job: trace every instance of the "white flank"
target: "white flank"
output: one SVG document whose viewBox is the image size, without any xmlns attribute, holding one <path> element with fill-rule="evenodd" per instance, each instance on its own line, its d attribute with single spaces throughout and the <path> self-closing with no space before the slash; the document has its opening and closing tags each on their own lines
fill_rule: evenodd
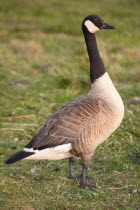
<svg viewBox="0 0 140 210">
<path fill-rule="evenodd" d="M 31 152 L 32 154 L 32 152 L 36 153 L 38 150 L 39 149 L 35 150 L 32 148 L 25 148 L 27 147 L 23 148 L 23 151 L 27 152 Z"/>
<path fill-rule="evenodd" d="M 67 144 L 61 145 L 54 147 L 41 150 L 33 150 L 33 148 L 31 149 L 25 148 L 22 150 L 29 152 L 29 150 L 33 152 L 34 152 L 36 153 L 32 155 L 25 158 L 23 159 L 34 160 L 59 160 L 71 157 L 73 155 L 69 152 L 71 148 L 71 144 L 69 143 Z"/>
<path fill-rule="evenodd" d="M 90 33 L 94 33 L 100 30 L 100 29 L 93 24 L 90 20 L 86 20 L 84 24 L 86 26 Z"/>
</svg>

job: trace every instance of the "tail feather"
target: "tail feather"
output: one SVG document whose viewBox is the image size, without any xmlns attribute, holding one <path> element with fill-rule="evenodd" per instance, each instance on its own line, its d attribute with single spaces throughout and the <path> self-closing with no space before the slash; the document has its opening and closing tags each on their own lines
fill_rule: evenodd
<svg viewBox="0 0 140 210">
<path fill-rule="evenodd" d="M 5 161 L 6 164 L 11 164 L 18 161 L 23 159 L 31 155 L 36 154 L 33 152 L 29 152 L 21 151 L 17 153 Z"/>
</svg>

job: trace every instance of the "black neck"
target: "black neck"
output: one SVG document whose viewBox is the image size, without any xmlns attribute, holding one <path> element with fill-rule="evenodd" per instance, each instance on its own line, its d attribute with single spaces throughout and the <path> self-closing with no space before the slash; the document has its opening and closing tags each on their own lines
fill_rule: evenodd
<svg viewBox="0 0 140 210">
<path fill-rule="evenodd" d="M 94 81 L 103 75 L 106 71 L 105 67 L 99 53 L 97 45 L 96 40 L 95 34 L 89 33 L 86 27 L 84 25 L 83 27 L 83 31 L 85 39 L 86 44 L 89 57 L 90 63 L 90 77 L 91 83 L 94 83 Z"/>
</svg>

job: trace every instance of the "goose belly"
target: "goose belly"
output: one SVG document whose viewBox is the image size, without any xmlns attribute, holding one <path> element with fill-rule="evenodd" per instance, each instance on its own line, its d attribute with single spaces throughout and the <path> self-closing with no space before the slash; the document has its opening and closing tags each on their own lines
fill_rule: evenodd
<svg viewBox="0 0 140 210">
<path fill-rule="evenodd" d="M 99 131 L 98 129 L 99 132 L 97 136 L 98 136 L 96 140 L 95 147 L 97 147 L 99 145 L 111 136 L 111 135 L 120 125 L 122 121 L 123 117 L 123 113 L 115 113 L 117 114 L 111 117 L 113 118 L 108 119 L 106 123 L 106 124 L 103 125 L 102 123 L 99 125 L 100 127 Z"/>
<path fill-rule="evenodd" d="M 71 144 L 70 143 L 68 144 L 60 145 L 55 147 L 43 149 L 44 150 L 34 150 L 31 148 L 32 149 L 25 148 L 22 150 L 30 152 L 28 151 L 30 150 L 31 152 L 35 152 L 36 153 L 32 155 L 25 158 L 23 159 L 28 160 L 59 160 L 71 157 L 73 155 L 69 152 L 71 148 Z"/>
</svg>

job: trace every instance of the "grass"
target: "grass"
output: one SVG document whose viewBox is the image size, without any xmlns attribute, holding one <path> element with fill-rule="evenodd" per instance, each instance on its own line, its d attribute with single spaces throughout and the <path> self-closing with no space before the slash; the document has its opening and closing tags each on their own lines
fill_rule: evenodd
<svg viewBox="0 0 140 210">
<path fill-rule="evenodd" d="M 88 58 L 81 29 L 81 22 L 86 15 L 94 13 L 99 15 L 107 22 L 117 26 L 117 30 L 111 31 L 102 31 L 97 34 L 98 45 L 103 59 L 109 73 L 120 94 L 124 100 L 135 96 L 139 96 L 140 86 L 139 60 L 140 54 L 138 45 L 139 41 L 139 28 L 138 23 L 139 1 L 121 0 L 108 1 L 102 0 L 95 3 L 95 1 L 77 1 L 37 0 L 11 1 L 6 0 L 0 3 L 0 81 L 1 85 L 0 92 L 0 105 L 1 109 L 0 114 L 0 168 L 0 177 L 1 181 L 0 186 L 0 209 L 5 210 L 9 209 L 36 210 L 67 209 L 65 210 L 80 209 L 85 209 L 89 210 L 94 209 L 140 209 L 140 201 L 139 196 L 140 188 L 138 183 L 139 179 L 140 148 L 139 143 L 140 134 L 139 129 L 140 117 L 140 106 L 139 102 L 133 102 L 125 104 L 125 117 L 121 126 L 112 136 L 97 149 L 94 156 L 88 174 L 93 178 L 90 182 L 96 185 L 97 189 L 93 191 L 85 190 L 78 188 L 78 181 L 68 180 L 68 160 L 56 161 L 22 161 L 12 165 L 5 165 L 4 160 L 27 144 L 33 135 L 40 126 L 54 110 L 74 97 L 87 93 L 90 87 L 89 78 L 89 67 Z M 80 165 L 77 159 L 75 169 L 77 175 L 80 171 Z M 36 172 L 32 173 L 31 168 L 33 171 L 36 166 Z"/>
</svg>

